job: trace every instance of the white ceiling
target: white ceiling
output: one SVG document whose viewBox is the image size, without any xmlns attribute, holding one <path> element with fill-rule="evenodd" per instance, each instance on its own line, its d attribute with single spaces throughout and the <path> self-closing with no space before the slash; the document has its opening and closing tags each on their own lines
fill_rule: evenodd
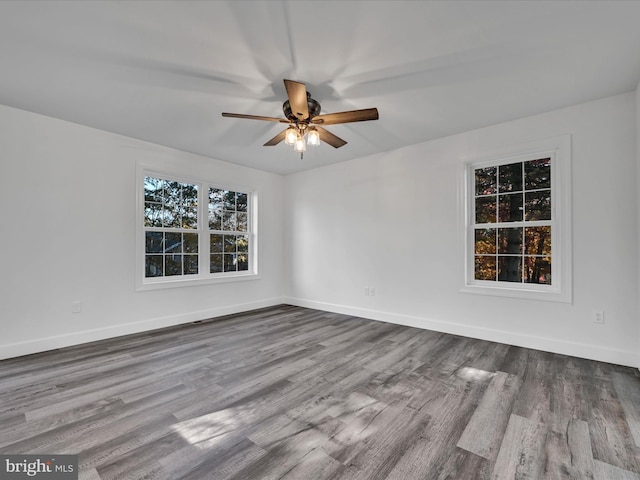
<svg viewBox="0 0 640 480">
<path fill-rule="evenodd" d="M 0 103 L 230 162 L 284 174 L 372 154 L 635 89 L 640 79 L 640 1 L 442 1 L 266 1 L 70 1 L 0 1 Z M 322 114 L 377 106 L 381 120 L 326 127 L 350 143 L 337 150 L 327 145 L 308 150 L 303 160 L 288 145 L 261 146 L 283 128 L 282 124 L 220 117 L 222 111 L 281 117 L 285 92 L 283 78 L 301 81 L 322 105 Z"/>
</svg>

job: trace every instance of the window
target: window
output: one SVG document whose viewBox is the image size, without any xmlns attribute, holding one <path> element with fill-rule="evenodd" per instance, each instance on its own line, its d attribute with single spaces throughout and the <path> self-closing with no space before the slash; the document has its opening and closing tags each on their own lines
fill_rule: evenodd
<svg viewBox="0 0 640 480">
<path fill-rule="evenodd" d="M 568 140 L 554 142 L 554 148 L 513 155 L 468 162 L 466 166 L 465 259 L 465 283 L 463 290 L 468 292 L 565 301 L 570 301 L 570 286 L 569 239 L 570 235 L 569 209 Z"/>
<path fill-rule="evenodd" d="M 474 280 L 552 284 L 551 219 L 551 158 L 546 158 L 474 169 L 475 191 L 474 200 Z"/>
<path fill-rule="evenodd" d="M 145 278 L 194 275 L 199 274 L 198 255 L 198 185 L 180 182 L 147 176 L 144 180 L 144 201 L 145 251 Z"/>
<path fill-rule="evenodd" d="M 247 233 L 248 225 L 248 194 L 215 188 L 209 188 L 209 211 L 210 249 L 210 273 L 237 271 L 247 271 L 249 267 L 249 237 Z"/>
<path fill-rule="evenodd" d="M 139 174 L 141 199 L 138 218 L 140 228 L 138 289 L 159 288 L 244 279 L 257 274 L 256 261 L 256 240 L 254 210 L 255 194 L 248 189 L 227 188 L 207 182 L 179 179 L 172 176 L 141 170 Z"/>
</svg>

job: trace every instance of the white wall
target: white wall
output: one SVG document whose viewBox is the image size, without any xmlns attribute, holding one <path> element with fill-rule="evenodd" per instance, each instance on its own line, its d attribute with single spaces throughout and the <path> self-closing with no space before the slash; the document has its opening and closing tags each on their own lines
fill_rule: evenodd
<svg viewBox="0 0 640 480">
<path fill-rule="evenodd" d="M 639 310 L 640 220 L 639 175 L 640 90 L 630 93 L 286 177 L 253 170 L 0 105 L 0 211 L 3 220 L 0 241 L 0 358 L 13 356 L 265 306 L 286 302 L 623 364 L 640 366 Z M 574 303 L 566 304 L 479 296 L 459 293 L 457 191 L 461 158 L 562 134 L 572 134 L 573 147 Z M 260 189 L 261 280 L 142 292 L 134 290 L 135 224 L 135 169 L 137 160 L 160 167 L 182 166 L 194 175 Z M 597 326 L 590 320 L 592 309 L 605 310 L 606 324 Z M 83 312 L 72 315 L 70 302 L 83 301 Z M 364 296 L 364 286 L 376 287 L 376 296 Z"/>
<path fill-rule="evenodd" d="M 628 365 L 636 365 L 638 349 L 638 211 L 636 163 L 635 93 L 629 93 L 351 161 L 289 176 L 286 180 L 287 255 L 288 301 L 292 303 L 464 335 Z M 458 192 L 461 158 L 471 157 L 510 146 L 565 134 L 572 134 L 573 240 L 573 304 L 490 297 L 459 292 Z M 593 324 L 592 310 L 605 310 L 605 325 Z M 376 287 L 376 296 L 364 296 L 365 286 Z"/>
<path fill-rule="evenodd" d="M 0 358 L 18 355 L 275 304 L 281 303 L 283 275 L 282 256 L 283 228 L 282 205 L 283 177 L 190 154 L 0 105 L 0 216 L 2 220 L 0 239 Z M 263 249 L 260 262 L 261 279 L 203 286 L 140 292 L 134 290 L 136 163 L 139 159 L 152 166 L 182 167 L 185 174 L 236 185 L 256 187 L 259 191 L 259 232 Z M 71 314 L 72 301 L 82 301 L 82 313 Z"/>
</svg>

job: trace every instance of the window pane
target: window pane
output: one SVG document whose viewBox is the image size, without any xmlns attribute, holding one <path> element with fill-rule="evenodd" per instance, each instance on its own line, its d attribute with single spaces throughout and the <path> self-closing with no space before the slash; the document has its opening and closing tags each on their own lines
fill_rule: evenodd
<svg viewBox="0 0 640 480">
<path fill-rule="evenodd" d="M 224 270 L 225 272 L 232 271 L 236 271 L 236 255 L 234 254 L 224 254 Z"/>
<path fill-rule="evenodd" d="M 496 229 L 475 229 L 475 241 L 474 252 L 477 254 L 496 254 Z"/>
<path fill-rule="evenodd" d="M 181 185 L 179 182 L 173 181 L 164 181 L 164 201 L 165 205 L 177 206 L 182 204 Z"/>
<path fill-rule="evenodd" d="M 522 221 L 523 216 L 522 193 L 517 193 L 515 194 L 499 195 L 498 205 L 499 217 L 499 222 L 509 222 Z"/>
<path fill-rule="evenodd" d="M 211 253 L 215 253 L 220 252 L 220 254 L 223 250 L 223 235 L 217 234 L 214 234 L 210 235 L 210 247 Z"/>
<path fill-rule="evenodd" d="M 235 212 L 224 211 L 223 216 L 223 231 L 237 231 L 237 217 Z"/>
<path fill-rule="evenodd" d="M 162 180 L 160 179 L 149 177 L 145 177 L 144 182 L 144 192 L 145 202 L 155 202 L 162 203 Z"/>
<path fill-rule="evenodd" d="M 486 167 L 488 168 L 476 169 L 475 172 L 475 196 L 484 195 L 496 194 L 496 179 L 497 167 Z"/>
<path fill-rule="evenodd" d="M 522 282 L 522 256 L 498 256 L 498 280 L 508 282 Z"/>
<path fill-rule="evenodd" d="M 238 271 L 247 271 L 248 269 L 248 254 L 244 253 L 245 254 L 238 254 L 237 259 L 237 265 Z"/>
<path fill-rule="evenodd" d="M 541 190 L 543 191 L 531 192 L 527 192 L 525 196 L 526 221 L 545 220 L 551 220 L 551 190 Z"/>
<path fill-rule="evenodd" d="M 489 280 L 496 281 L 496 256 L 475 256 L 475 280 Z"/>
<path fill-rule="evenodd" d="M 224 191 L 223 196 L 223 205 L 224 209 L 229 210 L 235 210 L 236 208 L 235 192 L 231 191 Z"/>
<path fill-rule="evenodd" d="M 193 274 L 198 274 L 198 255 L 184 255 L 184 275 Z"/>
<path fill-rule="evenodd" d="M 221 254 L 211 254 L 210 257 L 210 273 L 218 273 L 223 271 L 223 255 Z"/>
<path fill-rule="evenodd" d="M 148 227 L 162 227 L 162 205 L 158 203 L 145 203 L 144 220 L 144 225 Z"/>
<path fill-rule="evenodd" d="M 549 157 L 544 159 L 534 160 L 525 162 L 525 190 L 529 190 L 545 188 L 551 188 L 551 171 L 550 166 L 551 160 Z"/>
<path fill-rule="evenodd" d="M 544 284 L 551 285 L 551 257 L 539 257 L 527 256 L 525 259 L 525 269 L 526 275 L 525 282 L 530 283 Z"/>
<path fill-rule="evenodd" d="M 181 228 L 180 211 L 180 207 L 171 205 L 165 205 L 163 212 L 163 226 L 170 228 Z"/>
<path fill-rule="evenodd" d="M 181 184 L 182 201 L 182 205 L 189 208 L 197 207 L 198 203 L 198 193 L 197 186 L 192 184 Z"/>
<path fill-rule="evenodd" d="M 248 245 L 249 241 L 248 236 L 244 235 L 236 237 L 236 241 L 237 251 L 240 252 L 248 252 Z"/>
<path fill-rule="evenodd" d="M 248 207 L 248 195 L 245 193 L 237 192 L 236 199 L 236 209 L 239 211 L 246 212 Z"/>
<path fill-rule="evenodd" d="M 525 227 L 525 243 L 526 241 L 525 253 L 531 255 L 551 255 L 551 226 L 544 226 L 540 227 Z"/>
<path fill-rule="evenodd" d="M 156 277 L 163 276 L 163 255 L 145 255 L 145 277 Z"/>
<path fill-rule="evenodd" d="M 209 230 L 222 230 L 222 210 L 216 207 L 217 208 L 209 208 Z"/>
<path fill-rule="evenodd" d="M 182 234 L 180 233 L 167 232 L 165 235 L 165 252 L 170 253 L 182 253 Z"/>
<path fill-rule="evenodd" d="M 248 227 L 248 218 L 247 213 L 243 213 L 239 212 L 238 214 L 237 212 L 237 231 L 247 231 Z"/>
<path fill-rule="evenodd" d="M 496 196 L 490 196 L 488 197 L 477 197 L 475 200 L 475 222 L 479 224 L 488 223 L 496 223 Z"/>
<path fill-rule="evenodd" d="M 183 271 L 182 270 L 182 255 L 165 255 L 165 276 L 182 275 Z"/>
<path fill-rule="evenodd" d="M 499 192 L 513 192 L 522 191 L 522 163 L 513 163 L 515 164 L 501 165 L 498 168 L 498 180 Z"/>
<path fill-rule="evenodd" d="M 146 246 L 145 249 L 146 253 L 163 253 L 163 232 L 145 232 L 145 242 Z"/>
<path fill-rule="evenodd" d="M 183 248 L 185 253 L 198 253 L 198 233 L 184 233 L 183 236 Z"/>
<path fill-rule="evenodd" d="M 188 207 L 183 209 L 182 216 L 182 228 L 197 229 L 197 207 Z"/>
<path fill-rule="evenodd" d="M 498 231 L 498 253 L 503 254 L 522 254 L 522 228 L 500 228 Z"/>
<path fill-rule="evenodd" d="M 222 190 L 214 188 L 210 188 L 209 191 L 209 203 L 213 205 L 216 205 L 222 207 L 223 198 L 224 194 L 224 190 Z"/>
<path fill-rule="evenodd" d="M 224 235 L 224 250 L 225 252 L 234 253 L 236 252 L 236 237 L 233 235 Z"/>
</svg>

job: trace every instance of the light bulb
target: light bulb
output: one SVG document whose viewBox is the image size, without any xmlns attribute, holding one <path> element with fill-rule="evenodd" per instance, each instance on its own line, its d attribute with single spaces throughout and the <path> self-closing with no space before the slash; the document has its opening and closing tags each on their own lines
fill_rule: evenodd
<svg viewBox="0 0 640 480">
<path fill-rule="evenodd" d="M 303 135 L 299 135 L 295 142 L 294 147 L 294 151 L 298 152 L 302 152 L 306 151 L 306 146 Z"/>
<path fill-rule="evenodd" d="M 320 145 L 320 138 L 318 130 L 314 128 L 310 128 L 308 132 L 308 137 L 307 141 L 309 145 L 314 146 L 316 146 Z"/>
<path fill-rule="evenodd" d="M 297 139 L 298 135 L 297 129 L 292 125 L 290 125 L 286 131 L 285 136 L 285 144 L 292 145 L 294 145 Z"/>
</svg>

